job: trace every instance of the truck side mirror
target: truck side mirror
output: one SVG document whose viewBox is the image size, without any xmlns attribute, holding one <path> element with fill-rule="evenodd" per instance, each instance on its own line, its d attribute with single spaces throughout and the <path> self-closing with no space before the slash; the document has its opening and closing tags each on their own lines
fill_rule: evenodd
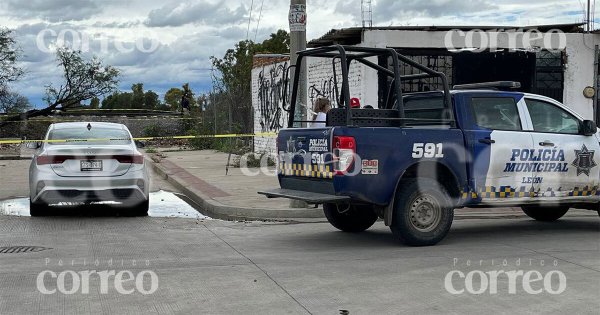
<svg viewBox="0 0 600 315">
<path fill-rule="evenodd" d="M 597 126 L 595 122 L 590 120 L 584 120 L 582 124 L 583 132 L 584 135 L 587 136 L 591 136 L 597 133 Z"/>
</svg>

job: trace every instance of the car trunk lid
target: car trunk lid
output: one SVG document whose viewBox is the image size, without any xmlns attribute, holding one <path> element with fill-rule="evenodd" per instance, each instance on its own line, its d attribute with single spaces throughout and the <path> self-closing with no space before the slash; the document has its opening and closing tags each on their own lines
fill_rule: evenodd
<svg viewBox="0 0 600 315">
<path fill-rule="evenodd" d="M 38 164 L 50 164 L 53 171 L 58 175 L 64 177 L 106 177 L 121 176 L 127 173 L 133 163 L 143 163 L 143 157 L 133 150 L 132 146 L 126 145 L 116 145 L 97 147 L 83 147 L 80 145 L 60 145 L 62 146 L 51 147 L 46 150 L 44 154 L 38 157 Z"/>
</svg>

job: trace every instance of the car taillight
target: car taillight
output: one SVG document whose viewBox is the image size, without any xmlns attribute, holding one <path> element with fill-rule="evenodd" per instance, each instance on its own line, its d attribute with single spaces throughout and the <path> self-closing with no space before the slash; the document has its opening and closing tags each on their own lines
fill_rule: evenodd
<svg viewBox="0 0 600 315">
<path fill-rule="evenodd" d="M 336 175 L 346 175 L 350 169 L 354 161 L 354 157 L 356 150 L 356 143 L 354 137 L 342 136 L 335 136 L 333 140 L 334 170 Z"/>
<path fill-rule="evenodd" d="M 121 155 L 117 156 L 112 157 L 117 160 L 119 163 L 132 164 L 143 164 L 144 162 L 144 157 L 141 155 Z"/>
<path fill-rule="evenodd" d="M 68 156 L 60 156 L 56 155 L 58 156 L 38 156 L 36 161 L 38 165 L 59 164 L 61 164 L 72 157 Z"/>
</svg>

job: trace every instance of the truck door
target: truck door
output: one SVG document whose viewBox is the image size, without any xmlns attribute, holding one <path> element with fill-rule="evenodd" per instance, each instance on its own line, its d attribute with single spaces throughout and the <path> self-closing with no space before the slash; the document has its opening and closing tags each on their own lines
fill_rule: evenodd
<svg viewBox="0 0 600 315">
<path fill-rule="evenodd" d="M 532 179 L 538 197 L 544 197 L 540 201 L 545 202 L 573 200 L 579 202 L 593 201 L 598 199 L 597 194 L 600 176 L 600 145 L 596 136 L 584 136 L 581 131 L 581 120 L 557 104 L 541 98 L 527 97 L 525 101 L 533 130 L 532 134 L 534 143 L 537 164 Z"/>
<path fill-rule="evenodd" d="M 466 143 L 472 157 L 469 169 L 471 181 L 469 185 L 469 190 L 465 195 L 475 203 L 494 204 L 510 202 L 519 203 L 529 200 L 533 187 L 532 183 L 523 182 L 523 178 L 532 177 L 533 171 L 524 161 L 528 160 L 530 151 L 533 147 L 533 140 L 529 133 L 523 131 L 526 124 L 525 105 L 521 94 L 509 93 L 504 94 L 494 93 L 479 93 L 467 98 L 466 115 L 471 122 L 465 130 Z"/>
</svg>

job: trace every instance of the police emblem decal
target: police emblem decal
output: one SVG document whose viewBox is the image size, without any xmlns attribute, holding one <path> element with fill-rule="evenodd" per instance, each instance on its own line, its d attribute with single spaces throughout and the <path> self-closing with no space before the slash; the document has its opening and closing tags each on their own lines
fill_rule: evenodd
<svg viewBox="0 0 600 315">
<path fill-rule="evenodd" d="M 587 148 L 584 144 L 581 150 L 575 150 L 576 158 L 571 164 L 577 168 L 577 176 L 584 174 L 590 177 L 590 170 L 597 165 L 594 160 L 594 155 L 595 151 L 591 151 L 587 149 Z"/>
</svg>

